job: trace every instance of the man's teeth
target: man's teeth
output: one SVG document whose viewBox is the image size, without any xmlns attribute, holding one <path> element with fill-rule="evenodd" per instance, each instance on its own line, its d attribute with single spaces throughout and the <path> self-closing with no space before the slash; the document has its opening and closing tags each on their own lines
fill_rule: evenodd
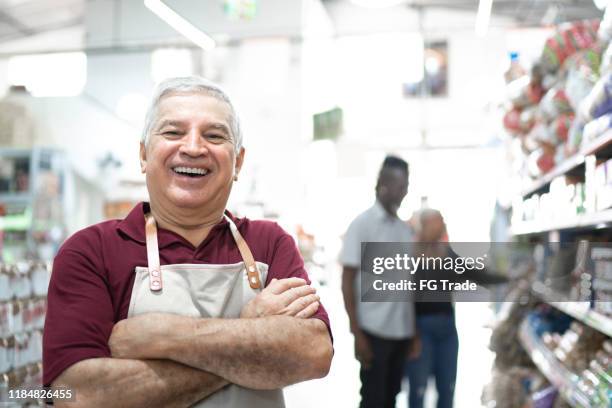
<svg viewBox="0 0 612 408">
<path fill-rule="evenodd" d="M 204 169 L 197 168 L 181 167 L 176 167 L 175 166 L 174 171 L 178 173 L 193 174 L 202 175 L 206 175 L 208 171 Z"/>
</svg>

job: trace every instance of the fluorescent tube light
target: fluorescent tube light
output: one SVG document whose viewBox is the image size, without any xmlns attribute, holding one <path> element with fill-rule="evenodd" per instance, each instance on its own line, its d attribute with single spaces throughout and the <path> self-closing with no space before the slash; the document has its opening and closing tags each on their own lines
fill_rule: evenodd
<svg viewBox="0 0 612 408">
<path fill-rule="evenodd" d="M 477 35 L 482 37 L 486 35 L 488 28 L 490 20 L 493 0 L 480 0 L 477 14 L 475 27 L 475 31 Z"/>
<path fill-rule="evenodd" d="M 161 19 L 182 35 L 200 47 L 205 50 L 212 50 L 215 46 L 215 41 L 209 36 L 196 27 L 160 0 L 144 0 L 144 5 Z"/>
</svg>

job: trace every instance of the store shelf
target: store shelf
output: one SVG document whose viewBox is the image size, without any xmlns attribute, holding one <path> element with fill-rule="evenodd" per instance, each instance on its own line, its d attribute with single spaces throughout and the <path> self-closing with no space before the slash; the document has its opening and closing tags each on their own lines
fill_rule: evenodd
<svg viewBox="0 0 612 408">
<path fill-rule="evenodd" d="M 574 155 L 568 158 L 555 167 L 550 171 L 537 180 L 533 182 L 533 184 L 522 192 L 522 197 L 527 197 L 543 190 L 557 177 L 565 175 L 570 173 L 574 170 L 584 165 L 585 157 L 588 155 L 601 153 L 612 147 L 612 130 L 608 130 L 607 132 L 587 145 Z"/>
<path fill-rule="evenodd" d="M 524 319 L 519 331 L 519 338 L 522 344 L 534 363 L 545 377 L 555 386 L 566 401 L 573 407 L 591 407 L 589 399 L 577 386 L 578 376 L 570 371 L 562 364 L 558 361 L 553 352 L 545 346 L 531 328 L 528 321 Z"/>
<path fill-rule="evenodd" d="M 565 302 L 553 301 L 553 299 L 560 299 L 564 297 L 560 294 L 556 294 L 546 288 L 544 284 L 538 282 L 533 285 L 533 292 L 544 301 L 552 306 L 591 327 L 605 334 L 612 338 L 612 319 L 591 309 L 588 302 Z"/>
<path fill-rule="evenodd" d="M 535 234 L 558 230 L 565 230 L 591 228 L 595 229 L 606 228 L 612 226 L 612 209 L 606 210 L 590 214 L 586 214 L 578 215 L 571 219 L 560 221 L 541 222 L 537 221 L 526 221 L 518 223 L 512 226 L 511 231 L 512 235 L 520 235 Z"/>
</svg>

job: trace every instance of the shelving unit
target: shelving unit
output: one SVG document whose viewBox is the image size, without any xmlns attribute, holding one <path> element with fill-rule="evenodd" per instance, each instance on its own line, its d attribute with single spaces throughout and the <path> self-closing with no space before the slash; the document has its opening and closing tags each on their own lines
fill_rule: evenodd
<svg viewBox="0 0 612 408">
<path fill-rule="evenodd" d="M 612 319 L 590 308 L 589 302 L 562 302 L 555 300 L 562 298 L 562 295 L 553 293 L 542 284 L 538 282 L 533 285 L 532 289 L 535 294 L 544 301 L 552 306 L 591 327 L 611 337 L 612 337 Z"/>
<path fill-rule="evenodd" d="M 537 180 L 533 182 L 531 186 L 522 192 L 522 197 L 528 197 L 534 194 L 546 191 L 550 183 L 557 177 L 584 171 L 585 157 L 591 155 L 600 155 L 612 153 L 612 130 L 608 130 L 607 132 L 581 149 L 580 151 L 559 164 L 550 171 Z"/>
<path fill-rule="evenodd" d="M 548 193 L 550 185 L 556 178 L 569 175 L 582 177 L 586 179 L 591 168 L 593 172 L 596 158 L 612 158 L 612 128 L 605 133 L 585 146 L 577 153 L 559 164 L 539 179 L 533 182 L 531 186 L 523 191 L 521 195 L 525 200 L 535 194 Z M 559 231 L 612 228 L 612 208 L 599 211 L 594 211 L 578 214 L 570 218 L 546 220 L 521 221 L 513 224 L 510 230 L 511 234 L 515 236 L 539 234 Z"/>
<path fill-rule="evenodd" d="M 553 231 L 566 230 L 595 229 L 612 228 L 612 209 L 608 209 L 603 211 L 578 215 L 572 219 L 545 222 L 533 221 L 526 221 L 516 224 L 511 227 L 511 231 L 512 235 L 524 235 L 545 233 Z"/>
<path fill-rule="evenodd" d="M 62 238 L 65 224 L 64 214 L 65 198 L 65 189 L 67 170 L 63 153 L 57 150 L 44 148 L 24 149 L 2 148 L 0 152 L 0 205 L 3 210 L 0 216 L 0 232 L 21 234 L 19 240 L 4 240 L 4 248 L 0 248 L 0 260 L 15 262 L 26 258 L 48 260 L 55 250 L 39 249 L 46 245 L 50 247 L 57 247 Z"/>
<path fill-rule="evenodd" d="M 558 177 L 571 176 L 584 183 L 584 208 L 587 212 L 570 217 L 552 214 L 550 218 L 545 220 L 547 213 L 541 213 L 538 220 L 517 222 L 510 226 L 511 235 L 522 240 L 536 240 L 544 243 L 561 242 L 574 242 L 582 234 L 605 235 L 612 230 L 612 208 L 595 211 L 595 191 L 591 183 L 598 159 L 609 159 L 612 155 L 612 129 L 585 146 L 576 154 L 561 163 L 522 192 L 521 196 L 525 200 L 536 194 L 550 193 L 550 186 Z M 527 319 L 521 325 L 519 331 L 519 340 L 525 350 L 539 370 L 558 391 L 560 395 L 573 407 L 594 407 L 593 403 L 588 395 L 579 387 L 580 377 L 566 367 L 558 360 L 553 351 L 546 347 L 529 324 Z M 594 310 L 590 301 L 562 301 L 569 298 L 553 291 L 543 283 L 537 282 L 532 285 L 531 292 L 546 303 L 586 325 L 612 338 L 612 318 Z"/>
<path fill-rule="evenodd" d="M 553 384 L 568 403 L 574 407 L 591 407 L 589 399 L 577 386 L 577 382 L 578 376 L 570 371 L 558 361 L 553 352 L 545 346 L 531 329 L 526 319 L 521 325 L 519 336 L 521 343 L 535 364 L 544 376 Z"/>
</svg>

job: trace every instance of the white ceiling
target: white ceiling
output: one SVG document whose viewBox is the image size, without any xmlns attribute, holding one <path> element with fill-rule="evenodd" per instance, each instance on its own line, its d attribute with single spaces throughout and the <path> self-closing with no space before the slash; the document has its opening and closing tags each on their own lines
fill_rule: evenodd
<svg viewBox="0 0 612 408">
<path fill-rule="evenodd" d="M 526 26 L 531 27 L 540 26 L 545 15 L 552 12 L 551 8 L 555 9 L 554 20 L 550 23 L 555 23 L 574 20 L 601 17 L 603 13 L 594 6 L 593 0 L 493 0 L 492 14 L 501 17 L 508 17 L 513 19 L 517 26 Z M 397 7 L 434 9 L 433 8 L 451 9 L 476 13 L 478 8 L 479 0 L 405 0 L 403 5 Z M 341 3 L 351 4 L 350 0 L 322 0 L 324 4 L 329 6 Z"/>
<path fill-rule="evenodd" d="M 4 42 L 32 36 L 45 32 L 81 25 L 83 21 L 86 0 L 0 0 L 0 43 Z"/>
<path fill-rule="evenodd" d="M 0 44 L 36 36 L 37 34 L 74 27 L 79 27 L 85 30 L 85 8 L 94 4 L 87 0 L 0 0 Z M 509 19 L 514 27 L 527 26 L 540 26 L 545 15 L 554 17 L 554 22 L 566 21 L 587 18 L 601 17 L 603 13 L 594 7 L 592 0 L 493 0 L 493 14 L 499 17 Z M 478 0 L 406 0 L 402 8 L 449 9 L 471 13 L 475 13 L 478 6 Z M 350 0 L 320 0 L 327 7 L 333 23 L 343 19 L 337 12 L 364 13 L 371 12 L 350 4 Z M 136 2 L 141 0 L 98 0 L 94 3 L 107 3 L 110 10 L 115 5 Z M 168 0 L 169 5 L 181 3 L 176 0 Z M 221 5 L 221 0 L 204 0 L 208 1 L 218 1 Z"/>
</svg>

